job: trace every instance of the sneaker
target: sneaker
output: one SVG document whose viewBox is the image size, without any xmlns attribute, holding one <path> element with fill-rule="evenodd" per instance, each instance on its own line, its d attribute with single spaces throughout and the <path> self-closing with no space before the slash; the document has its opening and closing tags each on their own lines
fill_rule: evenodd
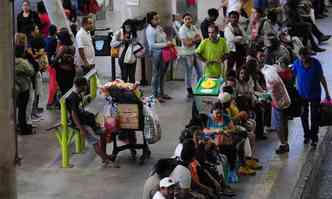
<svg viewBox="0 0 332 199">
<path fill-rule="evenodd" d="M 319 38 L 319 44 L 324 43 L 322 42 L 328 41 L 331 37 L 331 35 L 323 35 L 323 36 Z"/>
<path fill-rule="evenodd" d="M 316 141 L 312 141 L 311 146 L 314 150 L 315 149 L 317 148 L 317 142 Z"/>
<path fill-rule="evenodd" d="M 276 154 L 282 154 L 290 152 L 289 151 L 289 145 L 288 144 L 286 145 L 280 145 L 278 149 L 276 149 L 276 152 L 275 150 Z"/>
<path fill-rule="evenodd" d="M 188 88 L 187 91 L 187 98 L 190 98 L 188 99 L 193 98 L 193 92 L 192 88 Z"/>
<path fill-rule="evenodd" d="M 34 112 L 34 113 L 31 114 L 31 117 L 34 118 L 39 118 L 43 117 L 39 114 Z"/>
<path fill-rule="evenodd" d="M 304 144 L 309 144 L 310 143 L 310 139 L 309 138 L 305 138 L 304 140 Z"/>
<path fill-rule="evenodd" d="M 274 129 L 273 128 L 269 126 L 265 126 L 264 128 L 264 132 L 272 132 L 276 130 Z"/>
<path fill-rule="evenodd" d="M 317 47 L 313 47 L 312 50 L 315 52 L 319 52 L 317 53 L 322 52 L 326 51 L 326 49 L 321 48 Z"/>
<path fill-rule="evenodd" d="M 267 136 L 263 134 L 264 135 L 256 136 L 256 139 L 261 140 L 267 140 L 269 138 Z"/>
<path fill-rule="evenodd" d="M 20 135 L 31 135 L 35 133 L 32 127 L 28 125 L 25 129 L 21 129 Z"/>
<path fill-rule="evenodd" d="M 109 161 L 108 157 L 107 156 L 102 150 L 99 144 L 94 144 L 93 147 L 94 145 L 94 149 L 97 155 L 101 158 L 103 163 L 108 163 Z"/>
<path fill-rule="evenodd" d="M 247 166 L 245 164 L 244 166 L 240 166 L 240 167 L 238 171 L 239 175 L 244 176 L 252 176 L 256 175 L 256 172 Z"/>
<path fill-rule="evenodd" d="M 156 98 L 159 103 L 165 103 L 166 102 L 162 97 L 158 97 Z"/>
<path fill-rule="evenodd" d="M 231 187 L 227 186 L 225 187 L 224 188 L 221 192 L 218 193 L 219 196 L 233 197 L 237 195 L 236 194 L 235 192 Z"/>
<path fill-rule="evenodd" d="M 260 170 L 264 167 L 261 165 L 256 161 L 252 159 L 251 160 L 247 160 L 245 164 L 247 165 L 245 166 L 247 166 L 251 169 L 256 170 Z"/>
<path fill-rule="evenodd" d="M 165 94 L 161 96 L 162 99 L 169 100 L 174 99 L 170 96 Z"/>
<path fill-rule="evenodd" d="M 37 113 L 42 113 L 44 110 L 44 108 L 39 107 L 37 108 L 36 109 Z"/>
</svg>

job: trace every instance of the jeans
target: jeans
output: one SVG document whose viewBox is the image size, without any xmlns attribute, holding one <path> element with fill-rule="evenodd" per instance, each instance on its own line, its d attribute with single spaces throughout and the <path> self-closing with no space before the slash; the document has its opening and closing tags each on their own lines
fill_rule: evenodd
<svg viewBox="0 0 332 199">
<path fill-rule="evenodd" d="M 95 137 L 94 132 L 94 131 L 90 126 L 84 125 L 83 128 L 85 129 L 87 133 L 84 135 L 86 140 L 88 143 L 89 144 L 93 146 L 93 145 L 97 144 L 99 140 Z"/>
<path fill-rule="evenodd" d="M 315 101 L 303 100 L 303 101 L 301 105 L 301 120 L 304 132 L 304 138 L 307 139 L 311 139 L 313 142 L 317 142 L 318 140 L 319 127 L 320 113 L 320 101 Z M 311 129 L 309 126 L 309 107 L 310 105 L 310 109 L 311 119 L 310 117 L 311 123 Z"/>
<path fill-rule="evenodd" d="M 311 24 L 312 23 L 304 22 L 298 22 L 298 23 L 290 25 L 291 29 L 290 31 L 290 35 L 295 36 L 302 37 L 303 39 L 303 45 L 307 47 L 309 40 L 311 44 L 311 47 L 315 48 L 318 47 L 318 46 L 315 41 L 312 35 L 313 30 L 311 29 L 313 28 Z"/>
<path fill-rule="evenodd" d="M 31 118 L 33 108 L 33 104 L 35 96 L 35 92 L 33 88 L 32 83 L 30 83 L 29 96 L 27 105 L 26 112 L 27 123 L 31 125 L 32 123 L 32 116 Z"/>
<path fill-rule="evenodd" d="M 121 79 L 125 82 L 135 83 L 136 64 L 136 61 L 134 64 L 130 64 L 122 63 L 119 62 L 120 67 L 121 71 Z"/>
<path fill-rule="evenodd" d="M 192 88 L 192 76 L 193 68 L 195 68 L 197 81 L 202 77 L 202 69 L 200 63 L 199 63 L 196 55 L 187 55 L 189 56 L 184 56 L 182 59 L 185 66 L 185 82 L 187 90 Z"/>
<path fill-rule="evenodd" d="M 164 78 L 166 73 L 168 69 L 169 63 L 164 63 L 161 56 L 161 51 L 152 51 L 152 92 L 155 97 L 159 97 L 163 95 L 164 95 Z"/>
<path fill-rule="evenodd" d="M 17 103 L 18 111 L 18 119 L 19 125 L 22 131 L 26 130 L 28 125 L 27 122 L 27 114 L 26 116 L 27 107 L 29 99 L 29 90 L 26 91 L 22 92 L 21 92 L 18 94 L 16 102 Z"/>
<path fill-rule="evenodd" d="M 324 37 L 324 35 L 319 29 L 316 25 L 316 23 L 315 25 L 310 17 L 303 17 L 303 20 L 306 22 L 311 24 L 312 28 L 312 32 L 315 37 L 319 40 L 323 35 Z"/>
<path fill-rule="evenodd" d="M 165 63 L 161 66 L 163 66 L 161 71 L 160 82 L 160 96 L 161 96 L 165 95 L 164 88 L 165 81 L 165 77 L 167 73 L 168 69 L 171 64 L 172 61 L 171 61 L 167 63 Z"/>
</svg>

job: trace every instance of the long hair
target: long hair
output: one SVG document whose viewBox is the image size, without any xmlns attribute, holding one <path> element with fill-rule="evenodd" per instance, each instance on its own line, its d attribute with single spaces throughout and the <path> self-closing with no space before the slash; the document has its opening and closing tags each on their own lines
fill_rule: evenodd
<svg viewBox="0 0 332 199">
<path fill-rule="evenodd" d="M 152 26 L 152 21 L 154 17 L 154 16 L 158 15 L 158 13 L 154 11 L 147 13 L 146 19 L 148 24 L 151 24 Z"/>
<path fill-rule="evenodd" d="M 38 13 L 43 14 L 47 13 L 47 11 L 43 2 L 44 1 L 41 1 L 37 3 L 37 9 Z"/>
<path fill-rule="evenodd" d="M 122 29 L 124 33 L 128 33 L 132 35 L 135 39 L 137 36 L 137 28 L 135 23 L 134 20 L 130 19 L 127 19 L 122 25 Z M 125 26 L 129 26 L 131 30 L 129 31 L 131 32 L 127 32 L 125 28 Z"/>
<path fill-rule="evenodd" d="M 61 43 L 66 46 L 70 46 L 73 45 L 73 42 L 70 34 L 67 28 L 61 28 L 59 34 L 58 32 L 58 37 Z"/>
</svg>

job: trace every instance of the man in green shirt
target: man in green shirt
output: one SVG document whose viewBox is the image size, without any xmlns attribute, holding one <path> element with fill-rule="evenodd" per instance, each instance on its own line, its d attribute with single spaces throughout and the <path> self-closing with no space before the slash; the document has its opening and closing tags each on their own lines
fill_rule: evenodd
<svg viewBox="0 0 332 199">
<path fill-rule="evenodd" d="M 196 52 L 199 58 L 204 62 L 205 62 L 204 75 L 206 77 L 213 78 L 217 78 L 221 77 L 224 78 L 225 76 L 226 67 L 224 63 L 225 59 L 225 55 L 228 53 L 228 49 L 224 38 L 218 36 L 218 31 L 219 33 L 218 27 L 213 24 L 209 26 L 208 30 L 209 38 L 206 39 L 202 41 L 196 50 Z"/>
</svg>

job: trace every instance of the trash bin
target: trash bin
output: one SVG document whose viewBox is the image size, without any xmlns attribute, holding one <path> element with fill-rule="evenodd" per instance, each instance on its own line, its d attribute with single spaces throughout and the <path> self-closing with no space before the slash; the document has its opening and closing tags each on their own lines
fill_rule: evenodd
<svg viewBox="0 0 332 199">
<path fill-rule="evenodd" d="M 110 45 L 112 38 L 112 32 L 111 32 L 105 35 L 96 35 L 95 34 L 94 39 L 95 55 L 98 56 L 111 56 L 110 51 L 111 47 Z"/>
</svg>

